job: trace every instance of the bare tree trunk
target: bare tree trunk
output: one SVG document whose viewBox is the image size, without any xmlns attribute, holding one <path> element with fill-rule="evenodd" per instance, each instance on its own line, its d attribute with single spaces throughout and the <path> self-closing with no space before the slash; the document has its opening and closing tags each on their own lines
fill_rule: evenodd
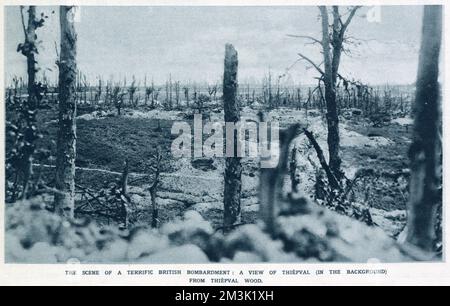
<svg viewBox="0 0 450 306">
<path fill-rule="evenodd" d="M 184 87 L 184 95 L 185 93 L 186 105 L 188 109 L 189 107 L 189 87 L 185 86 L 187 87 Z"/>
<path fill-rule="evenodd" d="M 333 23 L 331 25 L 331 35 L 330 32 L 330 27 L 328 10 L 326 6 L 319 6 L 321 16 L 322 28 L 322 36 L 321 41 L 311 37 L 306 37 L 316 42 L 320 43 L 322 47 L 324 70 L 322 69 L 307 57 L 300 53 L 298 55 L 308 62 L 320 73 L 321 77 L 319 80 L 318 89 L 321 96 L 326 103 L 327 112 L 326 116 L 328 132 L 327 139 L 329 154 L 329 165 L 335 176 L 340 181 L 343 176 L 341 169 L 341 159 L 339 155 L 340 147 L 338 110 L 337 106 L 336 85 L 338 77 L 342 79 L 338 72 L 344 41 L 344 35 L 348 26 L 355 15 L 360 6 L 355 6 L 350 10 L 346 19 L 342 21 L 342 16 L 340 15 L 338 6 L 332 6 Z M 323 95 L 321 89 L 321 82 L 324 82 L 325 94 Z M 322 102 L 320 106 L 322 112 Z M 339 186 L 331 186 L 336 188 Z"/>
<path fill-rule="evenodd" d="M 298 149 L 294 144 L 294 146 L 291 151 L 291 159 L 289 164 L 289 168 L 291 183 L 291 192 L 294 193 L 298 193 L 300 190 L 300 182 L 301 184 L 300 177 L 300 173 L 298 165 L 298 157 L 299 153 Z"/>
<path fill-rule="evenodd" d="M 234 143 L 234 157 L 226 157 L 225 179 L 224 192 L 224 232 L 228 231 L 231 226 L 240 222 L 241 214 L 241 207 L 240 203 L 241 191 L 241 177 L 242 169 L 240 157 L 237 157 L 237 135 L 232 135 Z M 238 56 L 232 44 L 227 44 L 225 50 L 224 70 L 223 89 L 224 108 L 225 122 L 238 122 L 240 118 L 240 110 L 236 96 L 238 83 L 237 82 Z"/>
<path fill-rule="evenodd" d="M 155 182 L 150 188 L 150 193 L 152 205 L 152 216 L 151 227 L 153 228 L 158 228 L 159 212 L 156 200 L 157 187 L 158 179 L 160 178 L 156 178 L 155 181 Z"/>
<path fill-rule="evenodd" d="M 166 108 L 170 109 L 169 96 L 169 83 L 167 80 L 165 85 L 166 97 Z"/>
<path fill-rule="evenodd" d="M 61 41 L 61 48 L 59 64 L 59 127 L 57 137 L 56 172 L 55 186 L 61 192 L 55 195 L 55 209 L 58 214 L 63 215 L 70 218 L 74 216 L 75 182 L 74 183 L 75 173 L 76 141 L 76 77 L 77 73 L 76 56 L 76 41 L 77 39 L 73 20 L 74 14 L 73 7 L 65 6 L 60 6 L 60 13 Z"/>
<path fill-rule="evenodd" d="M 30 108 L 36 108 L 36 103 L 35 76 L 37 71 L 35 63 L 36 63 L 35 57 L 35 53 L 30 50 L 27 54 L 27 62 L 28 84 L 28 103 L 30 104 Z M 35 6 L 30 6 L 28 12 L 28 25 L 26 31 L 26 44 L 29 44 L 29 48 L 35 48 L 36 42 L 36 8 Z"/>
<path fill-rule="evenodd" d="M 129 165 L 128 160 L 125 160 L 123 174 L 122 172 L 121 183 L 121 195 L 124 197 L 120 197 L 121 205 L 121 215 L 122 219 L 121 222 L 123 223 L 118 226 L 122 229 L 127 229 L 129 225 L 130 210 L 129 206 L 130 202 L 130 198 L 128 194 L 128 187 L 129 169 Z"/>
<path fill-rule="evenodd" d="M 23 26 L 25 37 L 25 42 L 22 47 L 22 52 L 27 58 L 28 91 L 27 108 L 26 127 L 24 133 L 23 164 L 23 188 L 21 198 L 23 199 L 27 197 L 29 183 L 33 170 L 33 156 L 35 149 L 34 143 L 36 139 L 36 134 L 35 127 L 36 123 L 37 95 L 37 91 L 35 77 L 37 70 L 35 56 L 36 51 L 37 53 L 36 44 L 36 6 L 29 6 L 28 13 L 28 21 L 26 29 L 22 8 L 21 9 Z"/>
<path fill-rule="evenodd" d="M 329 28 L 328 13 L 326 7 L 322 6 L 320 8 L 322 23 L 322 45 L 324 60 L 324 70 L 323 79 L 325 90 L 325 98 L 327 110 L 326 116 L 328 129 L 327 140 L 329 151 L 329 165 L 335 176 L 339 179 L 341 176 L 341 159 L 339 155 L 340 148 L 339 123 L 337 109 L 335 84 L 336 84 L 337 69 L 339 65 L 340 52 L 341 46 L 333 47 L 333 55 L 331 54 Z M 333 44 L 336 43 L 335 31 L 333 29 Z M 333 182 L 330 182 L 333 188 L 337 188 L 339 186 L 334 186 Z"/>
<path fill-rule="evenodd" d="M 276 219 L 279 214 L 281 209 L 280 202 L 282 199 L 283 179 L 287 171 L 289 155 L 289 146 L 293 139 L 298 135 L 299 125 L 291 125 L 287 130 L 280 131 L 279 150 L 279 157 L 277 166 L 273 168 L 260 168 L 260 175 L 259 197 L 260 205 L 260 216 L 265 225 L 265 229 L 272 237 L 276 237 Z M 290 196 L 297 196 L 294 191 Z M 271 143 L 271 147 L 275 144 Z"/>
<path fill-rule="evenodd" d="M 300 110 L 301 108 L 301 97 L 302 99 L 301 93 L 301 89 L 299 88 L 297 88 L 297 110 Z"/>
<path fill-rule="evenodd" d="M 175 84 L 175 92 L 176 106 L 178 110 L 180 106 L 180 83 L 178 80 Z"/>
<path fill-rule="evenodd" d="M 305 103 L 305 117 L 307 121 L 308 119 L 308 110 L 311 99 L 312 99 L 311 88 L 308 88 L 308 98 L 306 102 Z"/>
<path fill-rule="evenodd" d="M 171 74 L 169 74 L 169 106 L 171 111 L 173 109 L 172 88 L 172 83 Z"/>
<path fill-rule="evenodd" d="M 157 190 L 160 178 L 162 155 L 160 150 L 159 147 L 156 155 L 155 176 L 154 180 L 152 184 L 149 189 L 150 191 L 151 200 L 152 204 L 152 217 L 151 226 L 152 228 L 156 228 L 158 227 L 159 219 L 159 211 L 156 198 L 157 198 Z"/>
<path fill-rule="evenodd" d="M 425 250 L 431 250 L 435 236 L 434 227 L 438 196 L 437 191 L 438 179 L 437 168 L 438 164 L 439 128 L 440 121 L 439 90 L 438 78 L 439 68 L 439 59 L 442 31 L 442 6 L 425 6 L 424 10 L 422 30 L 422 39 L 419 60 L 419 64 L 416 87 L 415 110 L 415 120 L 413 128 L 413 142 L 410 148 L 411 173 L 410 188 L 410 196 L 408 206 L 408 217 L 406 241 Z"/>
</svg>

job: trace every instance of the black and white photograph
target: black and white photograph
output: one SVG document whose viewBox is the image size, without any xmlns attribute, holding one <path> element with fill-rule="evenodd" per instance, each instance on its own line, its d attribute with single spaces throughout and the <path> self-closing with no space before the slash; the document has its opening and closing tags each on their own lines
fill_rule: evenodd
<svg viewBox="0 0 450 306">
<path fill-rule="evenodd" d="M 268 263 L 309 265 L 330 263 L 380 264 L 387 263 L 441 263 L 445 261 L 445 209 L 443 205 L 443 129 L 442 111 L 444 83 L 444 5 L 434 4 L 370 5 L 304 4 L 222 5 L 210 1 L 207 5 L 118 4 L 61 5 L 32 3 L 3 5 L 3 174 L 4 264 L 60 264 L 81 266 L 95 264 L 165 264 L 194 264 L 199 271 L 207 264 L 259 264 Z"/>
</svg>

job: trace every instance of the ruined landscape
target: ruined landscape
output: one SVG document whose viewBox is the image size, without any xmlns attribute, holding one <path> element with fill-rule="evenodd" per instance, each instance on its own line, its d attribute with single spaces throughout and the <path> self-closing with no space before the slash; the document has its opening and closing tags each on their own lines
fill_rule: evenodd
<svg viewBox="0 0 450 306">
<path fill-rule="evenodd" d="M 429 19 L 440 14 L 439 7 L 426 7 L 423 21 L 438 25 L 427 28 L 428 45 L 439 47 L 427 51 L 422 37 L 421 57 L 428 52 L 439 52 L 415 62 L 411 65 L 422 67 L 413 82 L 407 84 L 371 83 L 341 74 L 338 58 L 351 55 L 350 49 L 358 49 L 359 41 L 352 36 L 352 23 L 361 22 L 370 12 L 368 7 L 309 7 L 317 19 L 318 37 L 294 35 L 299 54 L 292 54 L 293 67 L 263 67 L 264 73 L 240 81 L 240 49 L 231 42 L 223 46 L 220 63 L 223 72 L 212 81 L 177 79 L 169 67 L 165 81 L 155 81 L 151 70 L 144 75 L 86 75 L 77 67 L 76 44 L 89 39 L 76 34 L 77 24 L 73 19 L 60 17 L 61 41 L 55 44 L 59 74 L 44 71 L 34 56 L 42 52 L 38 43 L 40 27 L 47 27 L 47 20 L 70 14 L 76 8 L 64 7 L 53 9 L 35 7 L 8 7 L 11 24 L 23 21 L 25 40 L 19 46 L 8 43 L 5 47 L 16 49 L 26 62 L 21 76 L 11 74 L 5 89 L 6 144 L 5 187 L 6 259 L 10 262 L 50 263 L 76 261 L 91 263 L 105 262 L 167 263 L 242 262 L 343 262 L 439 260 L 442 252 L 442 165 L 440 101 L 438 78 L 440 36 L 439 22 Z M 216 122 L 221 126 L 231 118 L 235 122 L 279 122 L 280 143 L 271 142 L 280 158 L 273 168 L 262 168 L 260 157 L 174 157 L 172 144 L 181 134 L 173 129 L 175 122 L 186 122 L 194 134 L 202 130 L 203 145 L 212 132 L 205 129 L 204 122 Z M 290 75 L 303 73 L 298 66 L 315 75 L 307 83 L 295 82 Z M 317 61 L 302 53 L 304 45 L 314 45 Z M 248 146 L 261 140 L 244 133 L 243 143 Z M 425 161 L 433 171 L 413 166 Z M 200 126 L 193 121 L 199 114 L 203 120 Z M 428 142 L 414 142 L 425 135 Z M 300 12 L 304 7 L 291 7 Z M 422 76 L 421 71 L 433 71 Z"/>
</svg>

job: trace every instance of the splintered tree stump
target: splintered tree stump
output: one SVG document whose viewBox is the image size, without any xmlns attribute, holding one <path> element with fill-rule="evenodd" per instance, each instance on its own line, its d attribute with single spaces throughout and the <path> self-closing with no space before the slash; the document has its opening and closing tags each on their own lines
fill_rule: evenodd
<svg viewBox="0 0 450 306">
<path fill-rule="evenodd" d="M 237 157 L 237 136 L 235 132 L 232 136 L 228 135 L 226 137 L 233 137 L 234 148 L 234 155 L 231 157 L 226 157 L 225 162 L 224 197 L 224 232 L 230 230 L 233 225 L 240 223 L 241 215 L 241 205 L 240 201 L 242 185 L 241 178 L 242 171 L 241 158 Z M 238 122 L 240 119 L 240 109 L 238 101 L 236 97 L 238 83 L 237 82 L 238 56 L 237 52 L 231 44 L 226 44 L 225 50 L 223 89 L 224 113 L 226 122 Z"/>
</svg>

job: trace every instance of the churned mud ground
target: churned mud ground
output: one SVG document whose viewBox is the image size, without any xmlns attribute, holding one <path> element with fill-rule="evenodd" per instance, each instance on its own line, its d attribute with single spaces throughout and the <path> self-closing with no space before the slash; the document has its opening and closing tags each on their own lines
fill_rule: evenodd
<svg viewBox="0 0 450 306">
<path fill-rule="evenodd" d="M 174 158 L 170 151 L 171 142 L 178 136 L 170 133 L 174 121 L 183 120 L 192 124 L 192 117 L 179 111 L 166 112 L 159 110 L 124 110 L 121 116 L 111 112 L 100 112 L 80 107 L 77 125 L 77 184 L 95 191 L 120 178 L 126 159 L 129 163 L 130 177 L 129 181 L 131 198 L 142 212 L 137 223 L 148 223 L 151 216 L 149 208 L 150 202 L 149 188 L 153 178 L 152 166 L 158 147 L 163 155 L 161 181 L 158 191 L 159 218 L 161 223 L 180 216 L 187 210 L 196 210 L 216 228 L 220 228 L 222 217 L 223 177 L 224 162 L 222 158 L 205 159 Z M 340 127 L 343 167 L 347 177 L 351 179 L 359 168 L 371 168 L 381 175 L 354 185 L 354 197 L 357 202 L 370 207 L 375 223 L 395 237 L 402 229 L 406 220 L 407 178 L 408 161 L 406 157 L 410 141 L 411 121 L 407 118 L 395 118 L 379 127 L 374 127 L 370 121 L 361 117 L 354 116 L 348 119 L 342 117 Z M 323 115 L 316 111 L 309 111 L 307 116 L 303 110 L 280 109 L 269 112 L 268 120 L 278 120 L 281 128 L 297 123 L 303 124 L 314 133 L 320 145 L 326 152 L 326 136 Z M 243 175 L 242 212 L 242 223 L 253 223 L 257 219 L 258 209 L 258 161 L 245 158 Z M 56 112 L 49 110 L 40 112 L 39 117 L 40 130 L 49 136 L 42 139 L 40 145 L 54 151 L 55 143 L 51 141 L 56 135 Z M 314 182 L 314 167 L 309 163 L 302 175 L 305 193 L 313 196 L 311 187 Z M 310 148 L 304 151 L 305 163 L 317 161 L 314 150 Z M 245 107 L 242 113 L 243 118 L 256 118 L 257 111 Z M 221 120 L 223 114 L 219 112 L 209 115 L 211 120 Z M 52 165 L 47 162 L 47 166 L 40 167 L 41 171 L 51 171 Z M 300 143 L 305 141 L 299 136 Z"/>
</svg>

